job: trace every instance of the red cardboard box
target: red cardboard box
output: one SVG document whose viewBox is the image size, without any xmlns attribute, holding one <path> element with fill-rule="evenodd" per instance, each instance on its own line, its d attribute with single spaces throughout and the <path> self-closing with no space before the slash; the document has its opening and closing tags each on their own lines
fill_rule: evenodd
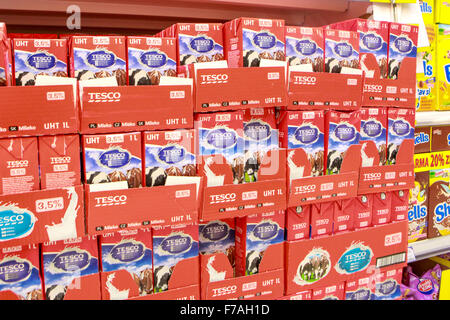
<svg viewBox="0 0 450 320">
<path fill-rule="evenodd" d="M 325 72 L 334 73 L 345 73 L 343 68 L 360 69 L 360 65 L 359 61 L 360 57 L 359 48 L 359 35 L 357 32 L 340 30 L 324 29 L 325 53 Z"/>
<path fill-rule="evenodd" d="M 175 130 L 173 131 L 148 131 L 143 133 L 144 147 L 144 153 L 145 183 L 142 184 L 147 187 L 154 186 L 165 185 L 167 176 L 197 176 L 195 146 L 195 130 Z"/>
<path fill-rule="evenodd" d="M 332 24 L 328 26 L 332 29 L 354 31 L 358 32 L 359 36 L 359 45 L 361 69 L 365 72 L 365 76 L 373 79 L 376 68 L 378 70 L 381 78 L 386 78 L 388 69 L 389 22 L 361 19 L 358 18 L 344 21 Z"/>
<path fill-rule="evenodd" d="M 313 203 L 311 205 L 311 238 L 313 239 L 322 237 L 331 236 L 333 232 L 333 224 L 334 218 L 335 204 L 334 200 L 329 202 L 326 202 L 317 204 Z"/>
<path fill-rule="evenodd" d="M 345 293 L 345 300 L 376 300 L 375 291 L 375 275 L 371 275 L 369 276 L 350 280 L 346 282 Z"/>
<path fill-rule="evenodd" d="M 3 247 L 0 251 L 0 277 L 1 281 L 0 290 L 0 300 L 43 300 L 42 285 L 39 262 L 40 261 L 39 248 L 37 245 Z"/>
<path fill-rule="evenodd" d="M 382 192 L 378 193 L 373 193 L 373 204 L 372 223 L 374 226 L 384 224 L 391 222 L 392 218 L 392 206 L 391 202 L 392 196 L 392 192 Z"/>
<path fill-rule="evenodd" d="M 150 227 L 133 230 L 120 230 L 114 233 L 103 234 L 100 238 L 101 271 L 101 288 L 103 300 L 121 300 L 141 296 L 145 296 L 153 293 L 152 242 L 152 236 Z"/>
<path fill-rule="evenodd" d="M 300 27 L 296 26 L 285 26 L 285 33 L 286 57 L 287 58 L 289 66 L 305 64 L 311 64 L 314 72 L 323 72 L 324 68 L 324 47 L 323 28 Z"/>
<path fill-rule="evenodd" d="M 363 276 L 369 272 L 377 270 L 382 271 L 388 268 L 401 268 L 406 265 L 407 239 L 407 221 L 395 222 L 379 226 L 317 239 L 287 242 L 286 247 L 286 295 L 311 289 L 324 287 Z"/>
<path fill-rule="evenodd" d="M 312 296 L 312 291 L 310 290 L 305 290 L 307 291 L 300 292 L 296 294 L 291 295 L 282 297 L 276 300 L 311 300 Z"/>
<path fill-rule="evenodd" d="M 345 292 L 345 283 L 343 282 L 336 285 L 329 286 L 315 289 L 312 290 L 312 300 L 344 300 Z"/>
<path fill-rule="evenodd" d="M 324 111 L 282 111 L 278 119 L 280 134 L 280 146 L 289 150 L 288 153 L 288 176 L 290 181 L 303 177 L 323 175 L 325 159 L 324 158 L 324 132 L 325 128 Z"/>
<path fill-rule="evenodd" d="M 158 85 L 160 81 L 160 76 L 167 76 L 176 77 L 177 73 L 176 47 L 175 38 L 137 37 L 139 36 L 127 36 L 128 63 L 127 65 L 128 83 L 130 85 Z"/>
<path fill-rule="evenodd" d="M 142 187 L 143 176 L 142 175 L 142 154 L 141 133 L 137 132 L 132 133 L 112 134 L 84 135 L 82 138 L 84 165 L 86 183 L 91 184 L 122 181 L 127 181 L 129 188 L 135 188 Z"/>
<path fill-rule="evenodd" d="M 361 120 L 360 141 L 361 147 L 362 167 L 366 167 L 384 165 L 386 161 L 387 126 L 388 123 L 387 118 L 387 109 L 383 108 L 361 108 L 360 112 Z"/>
<path fill-rule="evenodd" d="M 163 226 L 157 226 L 153 228 L 153 257 L 154 291 L 156 293 L 193 285 L 199 284 L 199 263 L 198 224 L 189 224 L 187 225 Z"/>
<path fill-rule="evenodd" d="M 0 241 L 9 246 L 36 243 L 41 243 L 47 241 L 54 241 L 82 236 L 85 232 L 84 221 L 84 205 L 83 188 L 80 186 L 61 189 L 55 189 L 0 196 L 0 212 L 4 221 L 21 221 L 22 223 L 1 224 L 0 229 Z"/>
<path fill-rule="evenodd" d="M 178 73 L 186 76 L 187 70 L 187 65 L 198 62 L 204 62 L 224 60 L 222 25 L 221 23 L 177 23 L 164 30 L 164 37 L 172 37 L 176 38 L 177 46 L 177 59 Z"/>
<path fill-rule="evenodd" d="M 372 226 L 372 218 L 373 198 L 373 194 L 367 194 L 363 195 L 358 195 L 357 197 L 347 200 L 342 201 L 349 201 L 354 203 L 354 211 L 355 209 L 354 218 L 354 225 L 355 229 L 360 229 L 370 227 Z"/>
<path fill-rule="evenodd" d="M 245 18 L 239 18 L 226 22 L 223 26 L 225 59 L 227 60 L 229 68 L 242 67 L 258 67 L 261 59 L 265 59 L 285 61 L 285 25 L 284 20 L 246 18 Z"/>
<path fill-rule="evenodd" d="M 350 164 L 345 162 L 347 155 L 351 154 L 350 149 L 355 149 L 360 150 L 359 140 L 360 138 L 360 127 L 361 123 L 360 118 L 360 111 L 346 112 L 330 111 L 325 114 L 325 156 L 324 156 L 326 172 L 327 175 L 338 174 L 342 169 L 343 164 L 349 165 Z M 357 158 L 354 163 L 353 160 L 351 164 L 354 169 L 359 168 L 359 163 Z"/>
<path fill-rule="evenodd" d="M 305 239 L 309 239 L 310 235 L 311 206 L 312 205 L 305 205 L 289 208 L 286 211 L 286 241 L 292 241 Z"/>
<path fill-rule="evenodd" d="M 97 78 L 111 77 L 112 76 L 116 77 L 118 85 L 127 85 L 127 77 L 126 73 L 127 67 L 126 40 L 124 36 L 72 36 L 70 42 L 70 67 L 71 77 L 75 77 L 79 80 L 87 80 Z"/>
<path fill-rule="evenodd" d="M 48 189 L 61 188 L 80 185 L 81 181 L 80 147 L 79 135 L 59 135 L 57 136 L 46 136 L 38 138 L 39 148 L 39 163 L 41 179 L 41 189 Z"/>
<path fill-rule="evenodd" d="M 283 257 L 284 253 L 282 244 L 284 241 L 285 211 L 274 211 L 269 213 L 255 214 L 244 217 L 236 218 L 236 277 L 258 274 L 263 260 L 265 262 L 264 270 L 274 270 L 283 268 Z M 268 261 L 263 259 L 265 251 L 272 247 L 277 249 L 279 259 L 275 259 Z M 270 262 L 270 267 L 266 264 Z"/>
<path fill-rule="evenodd" d="M 407 155 L 410 155 L 412 160 L 414 150 L 414 143 L 403 143 L 407 140 L 414 141 L 415 111 L 412 109 L 388 108 L 388 128 L 387 151 L 387 159 L 386 164 L 397 164 L 397 155 L 401 152 Z M 402 148 L 407 150 L 400 150 Z"/>
<path fill-rule="evenodd" d="M 234 111 L 232 112 L 224 112 L 209 114 L 195 114 L 195 126 L 198 136 L 198 164 L 197 168 L 199 175 L 205 176 L 205 186 L 218 186 L 243 183 L 244 175 L 244 155 L 243 124 L 243 111 Z"/>
<path fill-rule="evenodd" d="M 14 80 L 14 85 L 18 86 L 35 85 L 35 79 L 37 75 L 46 75 L 64 77 L 68 77 L 67 58 L 67 41 L 64 39 L 23 39 L 19 38 L 12 40 L 12 44 L 14 57 L 14 66 L 13 71 L 15 75 Z"/>
<path fill-rule="evenodd" d="M 98 245 L 96 236 L 87 236 L 87 237 L 71 239 L 60 241 L 43 243 L 42 248 L 41 261 L 45 287 L 45 300 L 101 300 L 99 266 Z"/>
<path fill-rule="evenodd" d="M 407 219 L 408 219 L 409 199 L 409 190 L 400 190 L 396 191 L 391 191 L 392 196 L 391 201 L 391 216 L 392 214 L 391 220 L 394 221 L 403 221 Z"/>
<path fill-rule="evenodd" d="M 0 193 L 4 195 L 39 190 L 39 174 L 38 151 L 38 142 L 36 137 L 30 137 L 26 138 L 22 138 L 0 139 L 0 174 L 1 178 L 0 183 Z"/>
</svg>

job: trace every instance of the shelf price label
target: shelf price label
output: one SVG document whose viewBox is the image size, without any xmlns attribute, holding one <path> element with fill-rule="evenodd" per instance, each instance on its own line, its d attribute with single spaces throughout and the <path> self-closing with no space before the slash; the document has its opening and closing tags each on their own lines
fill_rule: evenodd
<svg viewBox="0 0 450 320">
<path fill-rule="evenodd" d="M 438 169 L 450 168 L 450 151 L 445 151 L 441 152 L 426 153 L 418 154 L 414 154 L 414 172 L 420 172 Z"/>
</svg>

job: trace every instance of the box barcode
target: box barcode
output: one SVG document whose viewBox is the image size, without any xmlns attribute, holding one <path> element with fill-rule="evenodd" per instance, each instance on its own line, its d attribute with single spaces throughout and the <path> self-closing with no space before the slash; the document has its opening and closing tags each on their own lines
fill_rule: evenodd
<svg viewBox="0 0 450 320">
<path fill-rule="evenodd" d="M 402 252 L 400 253 L 378 258 L 376 262 L 376 266 L 377 268 L 381 268 L 389 266 L 396 264 L 403 263 L 406 261 L 406 252 Z"/>
</svg>

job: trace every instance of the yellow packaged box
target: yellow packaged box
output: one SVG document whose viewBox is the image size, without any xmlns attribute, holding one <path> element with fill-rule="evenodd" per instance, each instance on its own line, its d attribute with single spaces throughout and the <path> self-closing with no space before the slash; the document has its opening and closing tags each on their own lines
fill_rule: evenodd
<svg viewBox="0 0 450 320">
<path fill-rule="evenodd" d="M 421 60 L 423 65 L 423 73 L 416 73 L 416 79 L 417 82 L 416 87 L 416 111 L 430 111 L 435 110 L 436 106 L 437 97 L 436 74 L 436 54 L 435 45 L 433 44 L 432 46 L 424 48 L 418 48 L 417 53 L 417 59 Z"/>
<path fill-rule="evenodd" d="M 446 24 L 450 24 L 450 1 L 448 0 L 435 0 L 435 23 Z"/>
<path fill-rule="evenodd" d="M 438 100 L 436 106 L 436 110 L 450 110 L 450 25 L 439 24 L 437 27 L 436 45 L 437 81 L 438 92 L 437 96 Z"/>
<path fill-rule="evenodd" d="M 435 23 L 435 0 L 420 0 L 419 2 L 422 15 L 425 26 L 426 25 L 428 31 L 429 26 L 433 26 Z"/>
</svg>

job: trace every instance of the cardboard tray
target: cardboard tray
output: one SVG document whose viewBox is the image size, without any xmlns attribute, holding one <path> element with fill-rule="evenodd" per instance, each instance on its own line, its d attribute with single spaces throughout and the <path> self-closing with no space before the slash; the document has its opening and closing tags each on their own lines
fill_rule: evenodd
<svg viewBox="0 0 450 320">
<path fill-rule="evenodd" d="M 66 85 L 56 86 L 18 86 L 0 87 L 0 115 L 0 138 L 10 137 L 66 134 L 78 132 L 79 118 L 72 86 Z"/>
<path fill-rule="evenodd" d="M 215 69 L 199 69 L 194 77 L 194 98 L 195 96 L 194 109 L 195 112 L 204 112 L 221 111 L 243 109 L 255 107 L 270 107 L 286 105 L 285 69 L 282 67 L 255 67 L 253 68 L 237 68 Z M 194 74 L 192 66 L 191 68 L 192 74 Z"/>
<path fill-rule="evenodd" d="M 146 226 L 180 224 L 196 222 L 198 219 L 198 203 L 195 184 L 189 184 L 185 185 L 146 187 L 111 191 L 89 192 L 89 185 L 86 185 L 86 221 L 87 233 L 90 235 L 106 233 L 121 229 L 134 229 Z"/>
<path fill-rule="evenodd" d="M 193 128 L 193 113 L 191 87 L 184 85 L 182 86 L 129 86 L 107 87 L 90 87 L 84 88 L 80 101 L 81 118 L 80 132 L 84 134 L 105 133 L 172 129 L 187 128 Z"/>
<path fill-rule="evenodd" d="M 287 110 L 326 110 L 330 109 L 337 110 L 357 110 L 361 107 L 362 99 L 361 95 L 363 86 L 363 77 L 360 75 L 353 75 L 319 72 L 305 72 L 291 71 L 289 76 Z"/>
</svg>

